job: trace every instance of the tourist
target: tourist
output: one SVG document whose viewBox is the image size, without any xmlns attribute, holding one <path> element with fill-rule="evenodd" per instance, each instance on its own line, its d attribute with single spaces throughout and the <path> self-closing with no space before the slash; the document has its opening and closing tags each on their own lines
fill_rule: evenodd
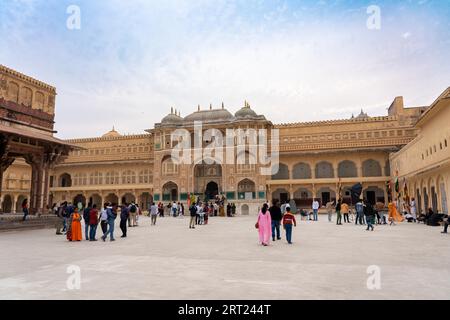
<svg viewBox="0 0 450 320">
<path fill-rule="evenodd" d="M 341 214 L 343 214 L 344 219 L 344 223 L 350 223 L 349 216 L 349 208 L 348 204 L 344 201 L 341 205 Z"/>
<path fill-rule="evenodd" d="M 154 202 L 153 202 L 150 208 L 151 224 L 152 225 L 156 225 L 157 216 L 158 214 L 158 208 L 155 204 Z"/>
<path fill-rule="evenodd" d="M 138 204 L 135 204 L 137 209 L 135 223 L 136 228 L 138 225 L 139 227 L 139 218 L 141 214 L 142 216 L 142 212 L 141 209 Z"/>
<path fill-rule="evenodd" d="M 127 211 L 127 221 L 129 215 L 131 222 L 129 225 L 129 227 L 136 227 L 137 225 L 137 219 L 138 209 L 137 205 L 133 202 L 127 207 L 126 213 Z M 126 233 L 126 228 L 125 230 L 125 235 Z M 123 209 L 123 206 L 122 207 Z"/>
<path fill-rule="evenodd" d="M 408 212 L 405 214 L 405 218 L 409 224 L 410 223 L 411 223 L 415 221 L 414 217 Z"/>
<path fill-rule="evenodd" d="M 190 213 L 190 220 L 189 227 L 190 229 L 194 229 L 195 227 L 197 216 L 197 205 L 196 207 L 195 203 L 192 203 L 189 209 Z"/>
<path fill-rule="evenodd" d="M 177 216 L 178 205 L 177 204 L 174 200 L 171 208 L 172 210 L 172 216 L 175 217 Z"/>
<path fill-rule="evenodd" d="M 273 241 L 275 241 L 275 235 L 277 239 L 277 240 L 281 240 L 280 227 L 281 222 L 282 218 L 281 208 L 278 205 L 278 200 L 274 199 L 273 201 L 273 205 L 269 208 L 269 210 L 271 217 L 272 238 Z M 286 212 L 290 211 L 290 208 L 286 208 Z"/>
<path fill-rule="evenodd" d="M 444 220 L 444 230 L 440 233 L 447 234 L 448 227 L 450 223 L 449 220 L 449 216 L 447 215 L 445 215 Z"/>
<path fill-rule="evenodd" d="M 296 226 L 296 221 L 295 216 L 291 213 L 291 209 L 290 208 L 286 208 L 286 213 L 284 214 L 282 220 L 284 230 L 285 228 L 286 235 L 286 239 L 289 244 L 292 244 L 292 231 L 293 225 Z"/>
<path fill-rule="evenodd" d="M 62 235 L 61 229 L 65 228 L 64 227 L 64 208 L 63 206 L 59 206 L 57 212 L 56 231 L 56 235 Z"/>
<path fill-rule="evenodd" d="M 67 232 L 67 239 L 70 241 L 81 241 L 82 239 L 82 232 L 81 223 L 82 217 L 79 213 L 79 211 L 78 207 L 74 207 L 74 211 L 71 215 L 70 219 L 70 224 L 69 228 Z"/>
<path fill-rule="evenodd" d="M 388 205 L 388 213 L 389 217 L 388 220 L 390 221 L 390 225 L 395 225 L 395 222 L 401 222 L 404 220 L 402 216 L 398 213 L 395 203 L 392 200 Z"/>
<path fill-rule="evenodd" d="M 114 226 L 115 220 L 117 217 L 116 206 L 114 206 L 114 207 L 110 204 L 109 203 L 106 209 L 107 215 L 108 229 L 106 233 L 102 236 L 102 240 L 105 241 L 109 233 L 110 237 L 110 241 L 115 241 L 114 236 Z"/>
<path fill-rule="evenodd" d="M 85 227 L 85 237 L 86 241 L 89 241 L 89 228 L 90 224 L 89 221 L 90 215 L 91 205 L 92 204 L 88 203 L 87 207 L 83 209 L 83 216 Z"/>
<path fill-rule="evenodd" d="M 316 200 L 318 199 L 314 199 L 312 205 L 313 213 L 313 217 L 314 221 L 318 221 L 318 211 L 320 206 L 319 201 Z"/>
<path fill-rule="evenodd" d="M 104 206 L 100 213 L 100 223 L 103 235 L 105 235 L 107 232 L 108 225 L 107 204 L 104 204 Z"/>
<path fill-rule="evenodd" d="M 232 216 L 231 213 L 231 205 L 229 202 L 226 207 L 226 209 L 227 217 L 231 217 Z"/>
<path fill-rule="evenodd" d="M 342 225 L 342 221 L 341 208 L 341 199 L 339 199 L 336 205 L 335 209 L 337 216 L 337 225 Z"/>
<path fill-rule="evenodd" d="M 207 225 L 208 223 L 210 211 L 210 206 L 206 203 L 203 209 L 204 215 L 204 224 Z"/>
<path fill-rule="evenodd" d="M 332 222 L 332 217 L 333 211 L 334 201 L 330 201 L 326 203 L 326 209 L 328 216 L 328 221 L 331 222 Z"/>
<path fill-rule="evenodd" d="M 271 236 L 271 216 L 269 212 L 268 213 L 268 208 L 267 204 L 264 204 L 261 210 L 258 215 L 258 219 L 256 225 L 254 226 L 258 229 L 259 233 L 259 237 L 260 243 L 264 246 L 268 246 L 269 244 L 269 240 Z"/>
<path fill-rule="evenodd" d="M 23 216 L 22 222 L 23 220 L 24 222 L 29 214 L 29 210 L 28 199 L 24 199 L 22 202 L 22 206 Z"/>
<path fill-rule="evenodd" d="M 123 238 L 127 237 L 127 225 L 128 217 L 130 216 L 130 212 L 132 209 L 132 205 L 128 207 L 127 204 L 123 204 L 121 207 L 120 214 L 120 228 L 122 232 L 122 234 L 121 238 Z M 136 214 L 136 207 L 134 204 L 134 214 Z M 132 220 L 133 222 L 133 217 Z"/>
<path fill-rule="evenodd" d="M 385 206 L 384 202 L 378 201 L 375 206 L 375 209 L 377 214 L 378 220 L 378 224 L 387 224 L 385 214 L 384 216 Z"/>
<path fill-rule="evenodd" d="M 159 215 L 160 217 L 164 217 L 164 206 L 160 201 L 158 204 L 158 209 Z"/>
<path fill-rule="evenodd" d="M 368 232 L 371 228 L 371 231 L 374 231 L 374 225 L 373 227 L 375 216 L 375 212 L 371 203 L 367 201 L 365 203 L 364 210 L 364 214 L 366 218 L 367 226 L 366 232 L 367 230 Z"/>
<path fill-rule="evenodd" d="M 196 206 L 197 210 L 196 211 L 196 223 L 194 224 L 199 225 L 201 216 L 201 212 L 202 208 L 201 209 L 201 204 L 199 201 Z"/>
<path fill-rule="evenodd" d="M 197 208 L 198 210 L 197 209 L 198 219 L 198 225 L 202 225 L 204 222 L 204 213 L 205 215 L 204 209 L 202 205 L 203 204 L 199 204 Z"/>
<path fill-rule="evenodd" d="M 232 208 L 231 206 L 232 212 L 233 217 L 236 213 L 236 207 L 235 203 L 232 203 Z"/>
<path fill-rule="evenodd" d="M 93 204 L 91 209 L 89 213 L 89 220 L 90 230 L 89 237 L 89 241 L 97 241 L 96 236 L 96 232 L 98 224 L 98 214 L 97 205 L 95 204 Z"/>
<path fill-rule="evenodd" d="M 417 211 L 415 198 L 414 197 L 411 199 L 410 206 L 410 213 L 412 216 L 414 220 L 415 223 L 417 220 Z"/>
<path fill-rule="evenodd" d="M 359 199 L 355 206 L 356 212 L 355 225 L 359 225 L 357 224 L 360 223 L 360 225 L 364 225 L 364 205 L 362 199 Z"/>
</svg>

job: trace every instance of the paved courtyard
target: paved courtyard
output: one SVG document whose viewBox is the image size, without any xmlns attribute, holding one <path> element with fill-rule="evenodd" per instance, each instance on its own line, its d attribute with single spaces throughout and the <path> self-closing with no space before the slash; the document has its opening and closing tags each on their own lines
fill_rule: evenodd
<svg viewBox="0 0 450 320">
<path fill-rule="evenodd" d="M 258 246 L 255 217 L 211 218 L 208 226 L 199 226 L 194 230 L 188 229 L 188 218 L 160 218 L 156 227 L 152 227 L 148 218 L 141 218 L 139 227 L 129 229 L 129 237 L 125 240 L 118 238 L 116 242 L 93 242 L 68 243 L 63 236 L 56 236 L 53 230 L 33 230 L 0 233 L 0 299 L 386 299 L 450 299 L 450 236 L 439 234 L 442 229 L 406 223 L 395 226 L 377 226 L 374 232 L 366 232 L 362 227 L 351 225 L 338 226 L 328 223 L 323 215 L 318 223 L 302 221 L 294 231 L 294 245 L 289 245 L 284 241 L 278 241 L 267 247 Z M 369 290 L 366 283 L 369 276 L 366 269 L 371 265 L 380 266 L 381 288 L 377 290 Z M 68 289 L 66 282 L 71 275 L 66 272 L 69 265 L 79 266 L 81 273 L 81 288 L 77 290 Z"/>
</svg>

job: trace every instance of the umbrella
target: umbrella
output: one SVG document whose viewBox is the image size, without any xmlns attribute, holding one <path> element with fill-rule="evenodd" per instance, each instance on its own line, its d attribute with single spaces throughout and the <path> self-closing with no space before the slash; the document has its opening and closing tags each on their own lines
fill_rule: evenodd
<svg viewBox="0 0 450 320">
<path fill-rule="evenodd" d="M 351 187 L 351 195 L 352 203 L 355 204 L 359 201 L 362 191 L 363 187 L 361 183 L 358 183 Z"/>
</svg>

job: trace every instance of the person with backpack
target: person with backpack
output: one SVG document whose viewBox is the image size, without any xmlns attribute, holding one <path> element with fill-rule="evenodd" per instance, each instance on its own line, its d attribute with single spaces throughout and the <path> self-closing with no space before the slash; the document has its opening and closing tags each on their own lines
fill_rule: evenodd
<svg viewBox="0 0 450 320">
<path fill-rule="evenodd" d="M 367 226 L 366 232 L 367 230 L 368 232 L 370 228 L 372 232 L 373 230 L 374 232 L 374 228 L 373 224 L 375 223 L 375 212 L 372 205 L 367 201 L 365 201 L 364 210 L 364 214 L 366 218 Z"/>
<path fill-rule="evenodd" d="M 120 228 L 122 232 L 122 234 L 121 238 L 123 238 L 127 237 L 127 224 L 128 218 L 130 215 L 130 211 L 132 207 L 132 206 L 129 207 L 125 204 L 124 203 L 121 207 L 120 220 Z M 134 214 L 136 213 L 135 211 Z"/>
<path fill-rule="evenodd" d="M 194 229 L 195 227 L 197 215 L 197 205 L 196 207 L 195 203 L 192 203 L 189 209 L 191 218 L 190 217 L 190 222 L 189 227 L 190 229 Z"/>
<path fill-rule="evenodd" d="M 133 227 L 137 226 L 136 219 L 137 214 L 138 210 L 137 206 L 133 201 L 130 206 L 128 208 L 128 210 L 127 210 L 131 220 L 129 224 L 129 227 Z"/>
<path fill-rule="evenodd" d="M 56 235 L 62 235 L 61 229 L 65 228 L 64 227 L 64 208 L 63 206 L 59 206 L 57 211 L 56 213 L 57 217 L 56 228 Z"/>
<path fill-rule="evenodd" d="M 110 237 L 110 241 L 115 241 L 114 236 L 114 227 L 115 219 L 117 218 L 117 214 L 116 210 L 118 209 L 114 206 L 114 207 L 109 204 L 107 207 L 106 211 L 107 215 L 108 229 L 106 233 L 102 236 L 102 240 L 105 241 L 109 233 Z"/>
<path fill-rule="evenodd" d="M 87 206 L 83 211 L 83 217 L 85 225 L 85 237 L 86 241 L 89 241 L 89 225 L 90 227 L 89 218 L 91 208 L 91 204 L 89 202 Z"/>
</svg>

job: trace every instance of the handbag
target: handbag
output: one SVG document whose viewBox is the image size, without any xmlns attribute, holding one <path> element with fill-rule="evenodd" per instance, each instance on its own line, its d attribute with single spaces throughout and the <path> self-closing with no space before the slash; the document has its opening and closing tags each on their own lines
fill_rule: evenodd
<svg viewBox="0 0 450 320">
<path fill-rule="evenodd" d="M 257 229 L 259 229 L 259 224 L 260 223 L 256 222 L 255 227 Z"/>
</svg>

